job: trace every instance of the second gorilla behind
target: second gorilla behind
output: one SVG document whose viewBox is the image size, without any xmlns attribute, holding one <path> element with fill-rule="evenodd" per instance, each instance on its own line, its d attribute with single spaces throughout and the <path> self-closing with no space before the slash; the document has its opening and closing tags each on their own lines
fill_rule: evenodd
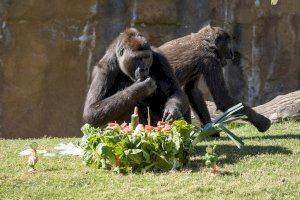
<svg viewBox="0 0 300 200">
<path fill-rule="evenodd" d="M 202 93 L 197 87 L 199 79 L 203 75 L 207 85 L 218 108 L 222 111 L 224 111 L 240 102 L 229 95 L 223 75 L 222 67 L 226 65 L 226 59 L 230 59 L 233 57 L 232 52 L 229 46 L 230 40 L 230 36 L 222 28 L 216 27 L 206 26 L 198 32 L 168 42 L 159 47 L 159 48 L 167 58 L 170 64 L 175 71 L 175 74 L 181 86 L 183 86 L 184 90 L 188 97 L 192 108 L 195 112 L 203 124 L 211 122 L 211 119 L 205 102 L 203 98 Z M 246 115 L 248 119 L 259 131 L 263 132 L 269 129 L 271 123 L 269 119 L 257 113 L 251 108 L 244 104 L 244 108 L 239 112 Z"/>
</svg>

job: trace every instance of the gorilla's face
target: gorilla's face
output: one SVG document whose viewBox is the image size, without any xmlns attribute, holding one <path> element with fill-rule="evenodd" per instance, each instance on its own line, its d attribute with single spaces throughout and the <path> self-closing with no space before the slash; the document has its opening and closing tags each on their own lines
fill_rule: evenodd
<svg viewBox="0 0 300 200">
<path fill-rule="evenodd" d="M 216 35 L 215 43 L 218 55 L 219 59 L 220 58 L 222 65 L 226 65 L 227 64 L 226 59 L 233 59 L 233 53 L 231 45 L 231 40 L 229 34 L 222 29 L 218 29 L 220 30 L 217 30 Z"/>
<path fill-rule="evenodd" d="M 152 55 L 152 51 L 145 37 L 140 34 L 136 29 L 131 28 L 120 34 L 116 52 L 120 68 L 123 73 L 127 75 L 130 79 L 134 81 L 139 80 L 143 80 L 147 78 L 149 74 L 149 69 L 152 64 L 153 60 Z"/>
<path fill-rule="evenodd" d="M 231 46 L 231 40 L 229 34 L 223 29 L 219 27 L 211 27 L 210 25 L 203 28 L 199 31 L 205 38 L 205 40 L 206 40 L 213 45 L 214 53 L 220 60 L 223 66 L 227 64 L 226 59 L 233 59 L 233 52 Z"/>
</svg>

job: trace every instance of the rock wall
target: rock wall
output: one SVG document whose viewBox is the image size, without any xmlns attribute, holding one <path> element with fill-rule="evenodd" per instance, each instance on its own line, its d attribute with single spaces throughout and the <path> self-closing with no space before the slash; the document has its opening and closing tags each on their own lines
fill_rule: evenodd
<svg viewBox="0 0 300 200">
<path fill-rule="evenodd" d="M 253 105 L 262 103 L 280 94 L 286 93 L 300 88 L 300 17 L 300 0 L 280 1 L 277 6 L 271 6 L 269 1 L 249 0 L 192 0 L 188 1 L 172 0 L 129 0 L 125 1 L 113 0 L 21 0 L 1 0 L 0 5 L 0 137 L 9 138 L 51 136 L 80 136 L 81 116 L 83 104 L 93 65 L 102 57 L 108 44 L 126 27 L 134 26 L 144 32 L 154 46 L 158 46 L 170 40 L 196 31 L 204 25 L 211 23 L 223 27 L 233 35 L 233 44 L 239 58 L 227 66 L 224 72 L 231 92 L 235 96 Z"/>
<path fill-rule="evenodd" d="M 1 82 L 2 87 L 1 98 L 1 136 L 6 138 L 27 137 L 37 137 L 45 135 L 58 136 L 69 136 L 80 135 L 79 131 L 81 124 L 81 115 L 82 105 L 87 85 L 87 67 L 88 49 L 81 48 L 81 42 L 80 38 L 89 18 L 92 16 L 92 5 L 96 3 L 95 1 L 71 1 L 75 3 L 70 5 L 70 1 L 64 0 L 49 1 L 45 0 L 29 0 L 19 1 L 1 1 L 1 10 L 2 14 L 1 25 Z"/>
<path fill-rule="evenodd" d="M 216 0 L 213 4 L 214 16 L 212 21 L 228 30 L 234 38 L 234 46 L 239 54 L 239 59 L 227 67 L 225 71 L 225 75 L 231 92 L 234 96 L 237 96 L 252 105 L 258 105 L 266 102 L 272 99 L 278 95 L 294 91 L 300 88 L 300 14 L 300 0 L 292 0 L 286 1 L 280 0 L 276 6 L 271 6 L 269 1 L 258 0 L 248 1 L 229 0 L 219 1 Z"/>
</svg>

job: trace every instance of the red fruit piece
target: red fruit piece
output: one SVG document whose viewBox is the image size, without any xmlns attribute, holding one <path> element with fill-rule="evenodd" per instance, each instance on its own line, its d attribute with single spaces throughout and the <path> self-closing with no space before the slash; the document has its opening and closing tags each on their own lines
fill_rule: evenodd
<svg viewBox="0 0 300 200">
<path fill-rule="evenodd" d="M 123 128 L 122 131 L 123 133 L 127 134 L 131 134 L 132 131 L 128 125 L 127 127 Z"/>
<path fill-rule="evenodd" d="M 146 132 L 150 132 L 155 129 L 154 128 L 153 126 L 145 125 L 145 130 Z"/>
<path fill-rule="evenodd" d="M 140 131 L 144 132 L 145 130 L 145 128 L 143 124 L 138 124 L 136 128 L 137 129 Z"/>
<path fill-rule="evenodd" d="M 165 125 L 162 130 L 165 131 L 171 130 L 171 126 L 169 124 L 165 124 Z"/>
<path fill-rule="evenodd" d="M 120 126 L 121 128 L 125 128 L 129 126 L 128 125 L 126 122 L 123 122 Z"/>
<path fill-rule="evenodd" d="M 158 121 L 157 126 L 164 126 L 166 123 L 162 121 Z"/>
</svg>

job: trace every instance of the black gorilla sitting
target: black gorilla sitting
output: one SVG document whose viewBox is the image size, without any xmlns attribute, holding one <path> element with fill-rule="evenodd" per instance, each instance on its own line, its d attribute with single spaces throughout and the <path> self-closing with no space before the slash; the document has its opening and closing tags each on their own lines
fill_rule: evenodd
<svg viewBox="0 0 300 200">
<path fill-rule="evenodd" d="M 157 49 L 150 47 L 146 39 L 135 28 L 130 28 L 121 33 L 112 43 L 107 50 L 104 56 L 94 68 L 92 76 L 92 82 L 88 92 L 84 108 L 83 118 L 85 122 L 95 126 L 102 126 L 111 121 L 116 121 L 120 123 L 124 121 L 129 121 L 131 115 L 133 111 L 134 106 L 138 106 L 140 110 L 140 119 L 141 123 L 146 123 L 147 115 L 147 107 L 150 107 L 151 119 L 152 124 L 156 123 L 163 118 L 164 120 L 169 121 L 183 117 L 190 123 L 190 112 L 188 100 L 183 91 L 181 91 L 174 74 L 166 59 Z"/>
</svg>

